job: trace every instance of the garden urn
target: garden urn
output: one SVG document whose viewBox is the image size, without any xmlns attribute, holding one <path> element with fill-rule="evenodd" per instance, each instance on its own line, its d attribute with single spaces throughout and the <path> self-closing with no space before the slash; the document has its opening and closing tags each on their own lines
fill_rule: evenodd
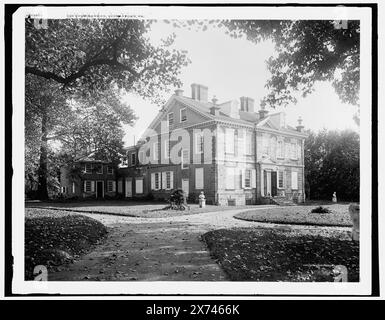
<svg viewBox="0 0 385 320">
<path fill-rule="evenodd" d="M 350 204 L 349 207 L 349 212 L 351 219 L 353 223 L 352 234 L 352 240 L 357 241 L 359 241 L 359 205 L 357 204 Z"/>
</svg>

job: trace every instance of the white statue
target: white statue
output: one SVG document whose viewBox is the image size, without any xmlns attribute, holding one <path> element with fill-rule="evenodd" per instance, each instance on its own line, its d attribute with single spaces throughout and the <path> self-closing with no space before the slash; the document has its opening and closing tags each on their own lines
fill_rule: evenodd
<svg viewBox="0 0 385 320">
<path fill-rule="evenodd" d="M 201 191 L 199 197 L 199 207 L 201 208 L 205 208 L 205 202 L 206 204 L 205 196 L 203 191 Z"/>
<path fill-rule="evenodd" d="M 332 198 L 332 202 L 337 203 L 337 199 L 336 192 L 334 192 Z"/>
</svg>

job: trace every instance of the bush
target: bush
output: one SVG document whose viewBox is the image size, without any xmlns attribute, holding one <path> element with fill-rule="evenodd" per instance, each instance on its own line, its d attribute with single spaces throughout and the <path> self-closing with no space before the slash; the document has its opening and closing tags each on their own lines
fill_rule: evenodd
<svg viewBox="0 0 385 320">
<path fill-rule="evenodd" d="M 317 207 L 311 210 L 311 213 L 330 213 L 331 211 L 327 208 L 320 206 L 318 207 Z"/>
</svg>

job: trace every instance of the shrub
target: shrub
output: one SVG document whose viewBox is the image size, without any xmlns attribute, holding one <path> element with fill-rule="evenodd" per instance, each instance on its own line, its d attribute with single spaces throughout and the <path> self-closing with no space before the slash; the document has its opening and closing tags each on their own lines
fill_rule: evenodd
<svg viewBox="0 0 385 320">
<path fill-rule="evenodd" d="M 318 207 L 317 207 L 311 210 L 311 213 L 330 213 L 331 211 L 327 208 L 320 206 Z"/>
</svg>

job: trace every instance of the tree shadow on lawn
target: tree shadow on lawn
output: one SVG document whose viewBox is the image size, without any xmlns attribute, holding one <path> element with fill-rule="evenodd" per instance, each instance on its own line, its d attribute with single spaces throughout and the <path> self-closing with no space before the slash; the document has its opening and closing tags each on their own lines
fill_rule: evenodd
<svg viewBox="0 0 385 320">
<path fill-rule="evenodd" d="M 209 248 L 212 255 L 216 258 L 231 280 L 240 281 L 257 281 L 324 282 L 333 282 L 335 275 L 333 271 L 336 265 L 344 265 L 348 271 L 348 282 L 359 282 L 359 244 L 350 240 L 346 233 L 338 237 L 338 231 L 331 235 L 301 234 L 294 230 L 268 229 L 257 228 L 252 230 L 248 229 L 217 230 L 206 233 L 203 238 Z"/>
<path fill-rule="evenodd" d="M 215 281 L 226 279 L 225 274 L 211 257 L 200 237 L 202 233 L 198 228 L 192 228 L 188 223 L 180 222 L 149 223 L 131 225 L 118 223 L 110 226 L 107 238 L 91 252 L 84 256 L 73 264 L 66 266 L 51 274 L 48 280 L 57 281 L 80 281 L 84 280 L 93 281 Z"/>
</svg>

